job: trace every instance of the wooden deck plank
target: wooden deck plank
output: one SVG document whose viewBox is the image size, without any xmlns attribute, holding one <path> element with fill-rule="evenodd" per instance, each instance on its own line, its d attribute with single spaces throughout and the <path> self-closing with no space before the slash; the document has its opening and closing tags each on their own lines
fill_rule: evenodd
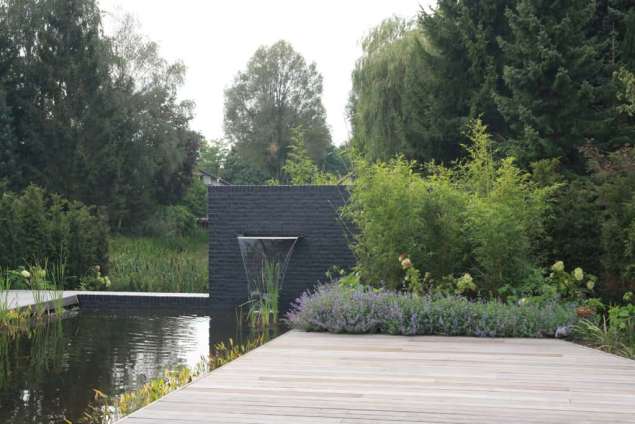
<svg viewBox="0 0 635 424">
<path fill-rule="evenodd" d="M 274 423 L 323 424 L 434 423 L 444 424 L 493 423 L 633 423 L 635 415 L 635 361 L 622 358 L 560 340 L 536 339 L 495 339 L 432 337 L 408 337 L 377 335 L 337 335 L 291 331 L 122 420 L 121 424 L 184 423 Z"/>
</svg>

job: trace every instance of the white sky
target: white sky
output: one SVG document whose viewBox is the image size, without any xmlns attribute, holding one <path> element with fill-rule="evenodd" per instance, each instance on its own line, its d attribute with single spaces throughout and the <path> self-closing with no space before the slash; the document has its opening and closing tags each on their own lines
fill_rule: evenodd
<svg viewBox="0 0 635 424">
<path fill-rule="evenodd" d="M 195 117 L 191 126 L 209 139 L 222 137 L 224 89 L 230 85 L 237 72 L 245 68 L 248 60 L 259 46 L 271 44 L 281 39 L 287 40 L 309 62 L 315 62 L 324 79 L 323 102 L 327 111 L 327 118 L 334 142 L 339 145 L 348 138 L 350 127 L 344 113 L 351 87 L 351 74 L 356 60 L 361 55 L 360 40 L 371 28 L 389 16 L 413 17 L 423 4 L 427 9 L 435 0 L 324 0 L 317 2 L 296 0 L 99 0 L 102 11 L 120 14 L 122 10 L 133 14 L 141 22 L 140 32 L 160 44 L 162 56 L 171 61 L 179 59 L 187 66 L 186 81 L 180 97 L 196 101 Z"/>
</svg>

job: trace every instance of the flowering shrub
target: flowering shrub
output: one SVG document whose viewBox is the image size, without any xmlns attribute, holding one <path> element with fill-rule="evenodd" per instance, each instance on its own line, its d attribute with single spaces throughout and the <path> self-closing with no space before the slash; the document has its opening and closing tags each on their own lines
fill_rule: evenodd
<svg viewBox="0 0 635 424">
<path fill-rule="evenodd" d="M 516 305 L 494 301 L 482 302 L 472 302 L 462 297 L 449 296 L 443 297 L 419 297 L 399 292 L 366 288 L 361 286 L 352 288 L 335 285 L 319 286 L 313 293 L 306 292 L 295 302 L 287 316 L 287 320 L 291 327 L 307 331 L 325 331 L 337 333 L 379 333 L 409 335 L 483 336 L 492 337 L 553 337 L 559 329 L 568 327 L 577 321 L 574 305 L 564 305 L 555 303 Z"/>
</svg>

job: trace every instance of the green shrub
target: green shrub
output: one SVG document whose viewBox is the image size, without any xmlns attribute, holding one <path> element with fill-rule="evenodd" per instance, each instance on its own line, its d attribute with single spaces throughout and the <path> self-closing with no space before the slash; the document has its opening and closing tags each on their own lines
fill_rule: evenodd
<svg viewBox="0 0 635 424">
<path fill-rule="evenodd" d="M 132 237 L 116 236 L 111 239 L 111 257 L 109 275 L 112 290 L 123 291 L 180 292 L 207 292 L 207 241 L 204 233 L 197 233 L 196 236 L 185 238 L 151 237 Z"/>
<path fill-rule="evenodd" d="M 98 265 L 105 269 L 108 262 L 108 245 L 107 241 L 108 229 L 104 218 L 94 208 L 90 208 L 79 202 L 65 200 L 59 196 L 48 194 L 38 187 L 30 186 L 21 193 L 14 193 L 7 191 L 0 193 L 0 260 L 0 268 L 14 268 L 46 263 L 64 267 L 65 279 L 64 283 L 66 288 L 74 288 L 78 286 L 80 278 L 92 268 Z"/>
<path fill-rule="evenodd" d="M 592 168 L 595 172 L 594 177 L 598 185 L 598 201 L 603 210 L 601 230 L 601 239 L 603 251 L 602 260 L 605 271 L 609 274 L 621 280 L 624 291 L 628 290 L 627 284 L 635 282 L 635 147 L 629 146 L 605 156 L 592 149 L 587 150 Z"/>
<path fill-rule="evenodd" d="M 468 194 L 467 208 L 464 215 L 464 234 L 469 243 L 474 266 L 473 275 L 481 276 L 480 280 L 484 290 L 494 293 L 503 285 L 521 282 L 531 274 L 537 265 L 535 246 L 542 235 L 549 204 L 549 199 L 555 190 L 554 186 L 540 187 L 532 181 L 529 175 L 514 165 L 512 157 L 497 161 L 493 158 L 492 143 L 484 125 L 476 120 L 469 128 L 468 134 L 473 144 L 468 149 L 468 160 L 461 168 L 460 185 Z"/>
<path fill-rule="evenodd" d="M 599 274 L 601 270 L 600 253 L 602 249 L 601 238 L 601 231 L 602 211 L 597 201 L 598 195 L 598 188 L 589 178 L 575 177 L 561 186 L 555 195 L 552 209 L 553 213 L 547 223 L 546 234 L 540 246 L 543 251 L 544 263 L 552 263 L 559 259 L 568 264 L 574 264 L 592 272 Z"/>
<path fill-rule="evenodd" d="M 597 276 L 584 272 L 583 268 L 577 267 L 571 271 L 567 271 L 563 261 L 556 261 L 549 269 L 548 274 L 544 275 L 539 271 L 531 278 L 524 281 L 522 285 L 514 286 L 506 285 L 500 291 L 508 301 L 514 302 L 523 301 L 521 302 L 541 303 L 553 301 L 568 302 L 573 302 L 577 304 L 582 304 L 595 303 L 599 299 L 592 299 L 597 282 Z"/>
<path fill-rule="evenodd" d="M 425 174 L 416 173 L 415 163 L 398 158 L 388 163 L 369 164 L 362 161 L 356 162 L 356 175 L 349 204 L 343 209 L 343 215 L 352 221 L 357 230 L 353 244 L 353 250 L 357 259 L 357 270 L 365 281 L 371 281 L 383 287 L 394 289 L 403 287 L 405 272 L 397 258 L 404 253 L 410 258 L 414 266 L 433 286 L 469 272 L 481 292 L 499 295 L 498 290 L 505 285 L 517 285 L 534 275 L 538 266 L 536 247 L 544 229 L 544 224 L 549 208 L 549 199 L 556 187 L 552 185 L 541 187 L 530 179 L 529 175 L 515 166 L 512 159 L 495 160 L 490 139 L 483 124 L 476 120 L 468 130 L 473 144 L 468 149 L 468 160 L 453 169 L 428 164 Z"/>
<path fill-rule="evenodd" d="M 419 297 L 404 293 L 360 287 L 350 288 L 337 285 L 326 285 L 317 288 L 314 292 L 305 294 L 296 301 L 286 318 L 292 328 L 308 331 L 324 331 L 340 333 L 379 333 L 409 335 L 481 336 L 494 337 L 553 337 L 557 332 L 574 324 L 577 320 L 574 306 L 554 303 L 518 305 L 503 303 L 496 301 L 472 302 L 462 297 Z"/>
<path fill-rule="evenodd" d="M 145 236 L 176 237 L 185 237 L 190 236 L 196 233 L 198 229 L 197 224 L 197 218 L 186 206 L 180 205 L 162 206 L 147 220 L 140 226 L 140 233 Z"/>
<path fill-rule="evenodd" d="M 183 206 L 196 218 L 202 218 L 207 216 L 207 191 L 208 189 L 206 184 L 198 178 L 194 178 L 190 187 L 186 192 L 180 203 Z"/>
<path fill-rule="evenodd" d="M 357 230 L 352 248 L 356 256 L 358 268 L 364 281 L 374 281 L 392 289 L 401 286 L 403 271 L 397 257 L 406 252 L 416 267 L 440 276 L 459 271 L 463 262 L 464 246 L 461 231 L 461 213 L 465 206 L 465 196 L 453 186 L 450 172 L 436 172 L 427 179 L 415 173 L 414 163 L 398 158 L 388 163 L 369 164 L 358 161 L 356 165 L 356 176 L 348 205 L 343 210 L 344 216 L 353 222 Z"/>
</svg>

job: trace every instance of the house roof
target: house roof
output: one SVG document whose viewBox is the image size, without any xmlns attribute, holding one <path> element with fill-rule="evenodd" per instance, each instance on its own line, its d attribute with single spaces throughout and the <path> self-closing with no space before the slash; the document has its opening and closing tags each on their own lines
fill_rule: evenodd
<svg viewBox="0 0 635 424">
<path fill-rule="evenodd" d="M 204 170 L 200 169 L 196 170 L 200 175 L 207 176 L 221 184 L 226 185 L 231 185 L 229 182 L 219 177 Z"/>
</svg>

